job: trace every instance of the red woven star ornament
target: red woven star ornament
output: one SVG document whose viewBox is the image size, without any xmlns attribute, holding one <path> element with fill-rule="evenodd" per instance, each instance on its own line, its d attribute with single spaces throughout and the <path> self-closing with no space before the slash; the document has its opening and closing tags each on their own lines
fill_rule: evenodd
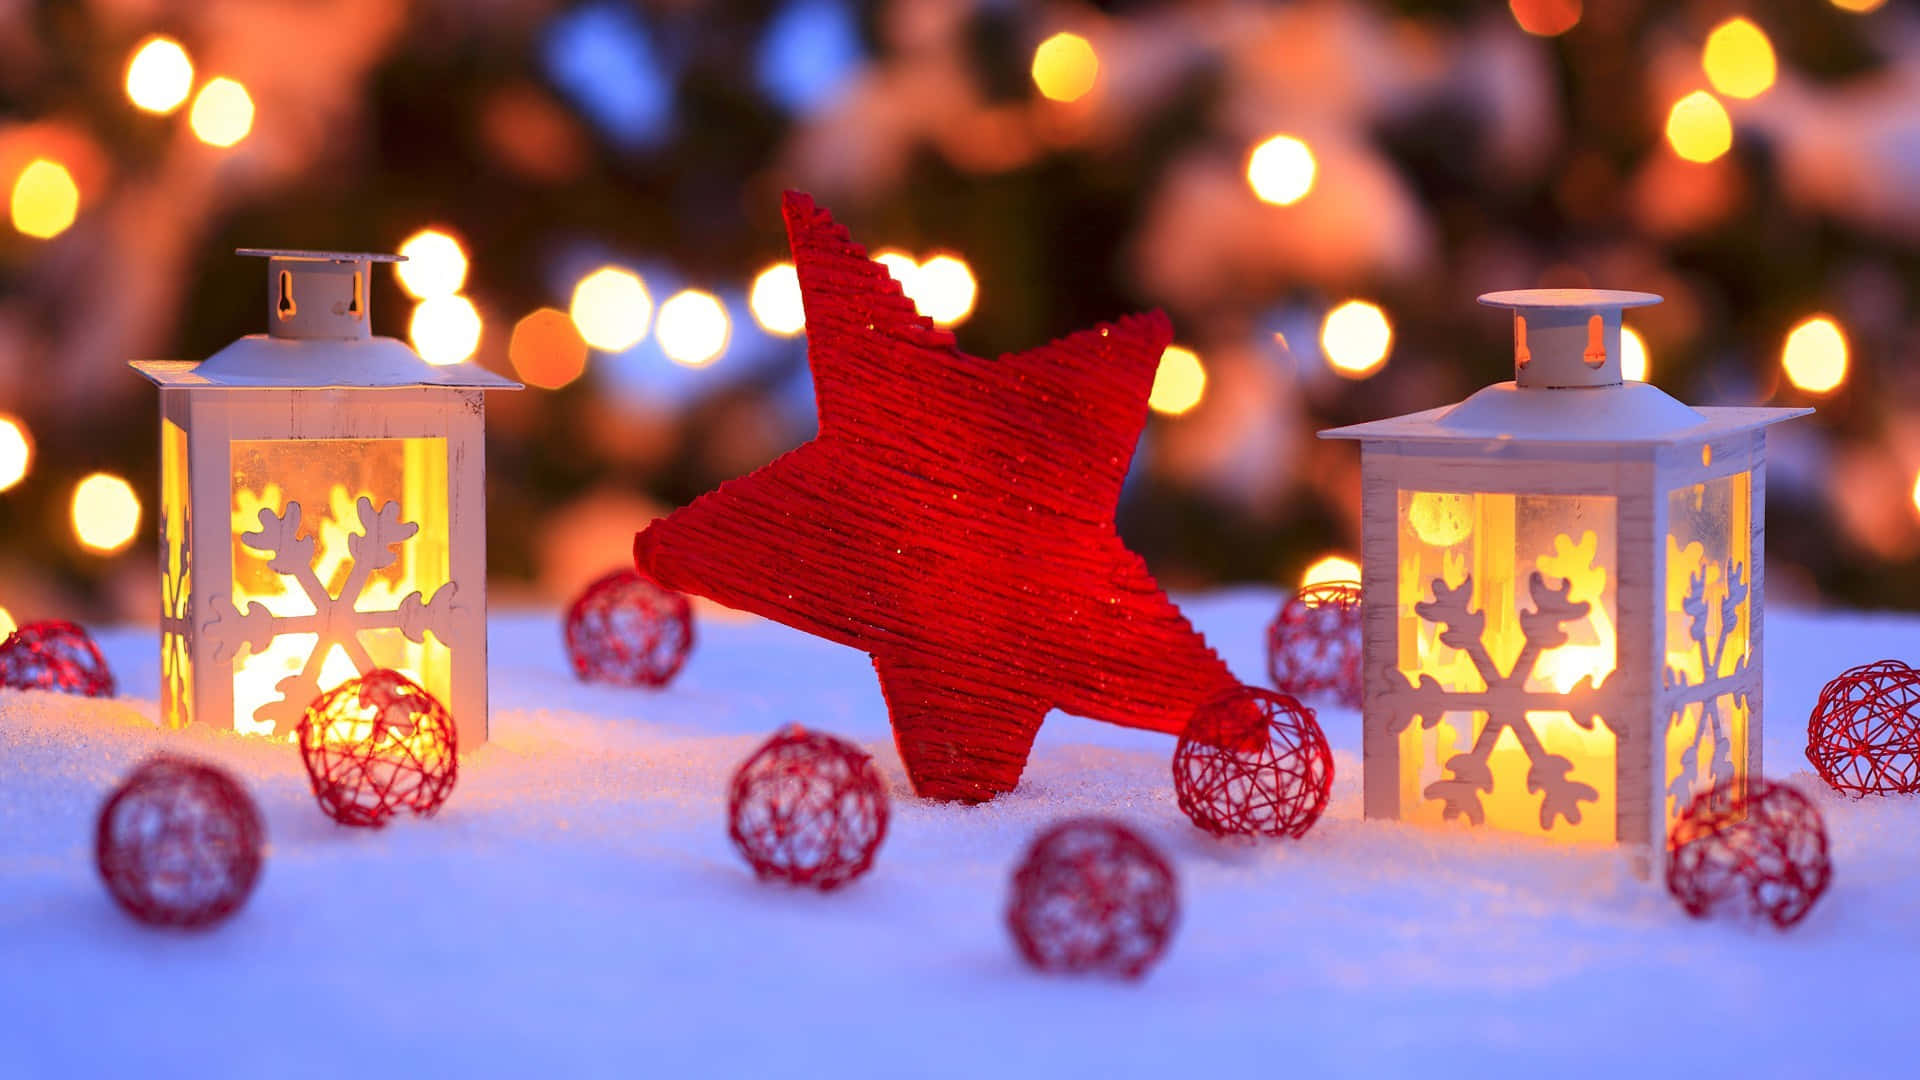
<svg viewBox="0 0 1920 1080">
<path fill-rule="evenodd" d="M 911 305 L 891 276 L 805 195 L 788 193 L 783 206 L 803 298 L 820 435 L 760 470 L 722 485 L 636 536 L 636 566 L 666 588 L 705 596 L 872 654 L 904 767 L 919 795 L 982 802 L 1016 786 L 1041 721 L 1049 709 L 1177 735 L 1196 706 L 1239 685 L 1116 533 L 1113 517 L 1170 328 L 1163 314 L 1135 316 L 992 362 L 968 356 Z"/>
</svg>

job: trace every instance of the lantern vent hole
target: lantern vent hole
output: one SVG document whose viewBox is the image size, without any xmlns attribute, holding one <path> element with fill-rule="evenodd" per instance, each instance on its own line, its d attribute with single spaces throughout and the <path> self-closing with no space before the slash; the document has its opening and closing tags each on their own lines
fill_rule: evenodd
<svg viewBox="0 0 1920 1080">
<path fill-rule="evenodd" d="M 293 318 L 298 310 L 293 296 L 292 277 L 290 272 L 283 270 L 279 273 L 279 299 L 277 305 L 277 315 L 283 321 Z"/>
<path fill-rule="evenodd" d="M 352 286 L 348 309 L 348 313 L 357 320 L 364 318 L 365 306 L 363 302 L 364 288 L 364 275 L 356 270 L 352 275 Z"/>
<path fill-rule="evenodd" d="M 1525 369 L 1531 358 L 1527 343 L 1527 331 L 1526 320 L 1523 315 L 1516 315 L 1514 322 L 1516 367 Z"/>
<path fill-rule="evenodd" d="M 1710 444 L 1703 444 L 1701 452 L 1702 467 L 1710 467 L 1712 463 L 1712 452 Z"/>
<path fill-rule="evenodd" d="M 1593 314 L 1588 321 L 1588 342 L 1583 358 L 1588 366 L 1595 369 L 1603 368 L 1608 360 L 1604 339 L 1604 321 L 1601 315 Z"/>
</svg>

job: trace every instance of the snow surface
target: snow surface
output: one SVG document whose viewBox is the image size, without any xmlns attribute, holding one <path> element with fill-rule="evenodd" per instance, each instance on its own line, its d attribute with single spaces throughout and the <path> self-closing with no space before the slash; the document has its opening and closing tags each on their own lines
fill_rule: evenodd
<svg viewBox="0 0 1920 1080">
<path fill-rule="evenodd" d="M 463 760 L 459 785 L 441 816 L 370 832 L 336 827 L 316 809 L 292 747 L 209 730 L 156 730 L 157 645 L 150 630 L 107 633 L 102 642 L 127 696 L 110 702 L 15 693 L 0 703 L 0 1076 L 840 1076 L 1537 1075 L 1911 1075 L 1920 1040 L 1911 1014 L 1920 929 L 1920 800 L 1850 801 L 1820 788 L 1803 758 L 1804 720 L 1824 679 L 1853 663 L 1915 653 L 1917 620 L 1769 613 L 1765 761 L 1817 801 L 1831 832 L 1836 870 L 1832 889 L 1792 933 L 1738 919 L 1693 920 L 1616 852 L 1360 820 L 1358 714 L 1321 710 L 1338 762 L 1332 809 L 1302 842 L 1257 844 L 1211 841 L 1175 808 L 1167 772 L 1172 739 L 1054 714 L 1018 791 L 982 808 L 925 803 L 910 795 L 866 657 L 756 619 L 704 614 L 689 666 L 663 693 L 579 686 L 567 671 L 554 616 L 497 616 L 492 629 L 493 740 Z M 161 746 L 219 760 L 247 778 L 267 817 L 271 848 L 260 886 L 236 918 L 209 933 L 151 932 L 113 906 L 91 867 L 91 832 L 102 795 L 142 757 Z M 1001 922 L 1010 867 L 1039 827 L 1065 815 L 1101 812 L 1131 820 L 1176 863 L 1183 919 L 1164 961 L 1140 983 L 1038 976 L 1021 966 Z M 767 733 L 792 720 L 859 739 L 891 781 L 895 821 L 871 875 L 827 896 L 757 884 L 725 838 L 723 792 L 730 771 Z M 1263 681 L 1262 627 L 1277 603 L 1270 593 L 1231 593 L 1191 600 L 1186 609 L 1244 679 Z"/>
</svg>

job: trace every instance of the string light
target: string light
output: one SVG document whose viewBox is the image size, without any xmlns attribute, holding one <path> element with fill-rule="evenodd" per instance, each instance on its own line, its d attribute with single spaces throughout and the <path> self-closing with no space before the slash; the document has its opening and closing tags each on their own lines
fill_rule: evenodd
<svg viewBox="0 0 1920 1080">
<path fill-rule="evenodd" d="M 463 286 L 469 269 L 469 261 L 457 239 L 445 232 L 435 229 L 424 229 L 409 237 L 398 249 L 398 253 L 406 257 L 406 261 L 396 264 L 396 273 L 402 287 L 414 299 L 421 300 L 458 293 Z"/>
<path fill-rule="evenodd" d="M 584 371 L 588 357 L 588 347 L 571 318 L 566 313 L 550 307 L 543 307 L 529 314 L 516 324 L 511 336 L 508 351 L 509 360 L 520 379 L 530 385 L 545 389 L 559 389 L 577 379 Z"/>
<path fill-rule="evenodd" d="M 1378 306 L 1362 300 L 1349 300 L 1330 311 L 1325 318 L 1321 335 L 1321 346 L 1329 364 L 1337 374 L 1353 379 L 1364 379 L 1374 374 L 1384 366 L 1391 348 L 1392 330 L 1386 315 Z"/>
<path fill-rule="evenodd" d="M 722 303 L 710 293 L 694 290 L 683 290 L 668 299 L 660 308 L 657 332 L 662 351 L 674 362 L 689 367 L 701 367 L 711 363 L 725 351 L 730 335 L 730 320 Z"/>
<path fill-rule="evenodd" d="M 19 173 L 12 188 L 10 206 L 12 226 L 22 234 L 39 239 L 49 239 L 65 231 L 77 217 L 80 192 L 65 165 L 45 158 L 35 158 Z"/>
<path fill-rule="evenodd" d="M 1361 567 L 1353 559 L 1337 554 L 1328 554 L 1311 564 L 1304 573 L 1301 582 L 1301 588 L 1332 582 L 1357 582 L 1361 580 Z"/>
<path fill-rule="evenodd" d="M 769 266 L 757 275 L 750 288 L 749 307 L 758 325 L 769 333 L 785 337 L 793 336 L 803 330 L 805 325 L 804 307 L 794 264 L 782 261 Z"/>
<path fill-rule="evenodd" d="M 190 114 L 190 125 L 196 136 L 209 145 L 225 148 L 237 144 L 250 133 L 255 111 L 250 95 L 242 83 L 222 77 L 213 79 L 203 86 L 195 98 Z"/>
<path fill-rule="evenodd" d="M 1726 96 L 1743 99 L 1755 98 L 1771 87 L 1776 79 L 1776 58 L 1771 42 L 1760 27 L 1743 16 L 1721 22 L 1708 36 L 1702 54 L 1702 67 L 1713 87 Z"/>
<path fill-rule="evenodd" d="M 1537 36 L 1548 37 L 1563 34 L 1578 24 L 1583 14 L 1582 0 L 1510 0 L 1509 9 L 1524 32 Z"/>
<path fill-rule="evenodd" d="M 17 624 L 14 618 L 6 608 L 0 606 L 0 640 L 4 640 L 5 636 L 10 636 L 17 628 Z"/>
<path fill-rule="evenodd" d="M 1294 204 L 1309 193 L 1316 177 L 1317 165 L 1311 150 L 1305 142 L 1293 136 L 1278 133 L 1260 143 L 1250 154 L 1246 169 L 1248 182 L 1258 197 L 1267 203 L 1284 206 Z"/>
<path fill-rule="evenodd" d="M 1920 473 L 1917 472 L 1911 495 L 1912 500 L 1916 513 L 1920 513 Z"/>
<path fill-rule="evenodd" d="M 1710 162 L 1727 153 L 1732 144 L 1732 124 L 1726 110 L 1714 96 L 1704 91 L 1695 91 L 1678 100 L 1670 111 L 1666 127 L 1668 141 L 1680 158 L 1699 163 Z"/>
<path fill-rule="evenodd" d="M 187 52 L 176 40 L 163 36 L 153 36 L 145 40 L 132 55 L 126 71 L 125 88 L 129 100 L 138 108 L 151 113 L 165 114 L 176 111 L 186 100 L 192 88 L 193 68 Z"/>
<path fill-rule="evenodd" d="M 71 505 L 72 522 L 76 538 L 85 549 L 101 554 L 113 554 L 128 546 L 137 532 L 141 516 L 141 505 L 137 495 L 125 479 L 109 473 L 96 472 L 82 479 L 75 487 Z"/>
<path fill-rule="evenodd" d="M 1835 7 L 1853 13 L 1860 14 L 1872 12 L 1882 7 L 1886 0 L 1831 0 Z"/>
<path fill-rule="evenodd" d="M 1648 351 L 1644 340 L 1639 333 L 1629 327 L 1623 326 L 1621 332 L 1621 365 L 1623 378 L 1630 381 L 1646 381 L 1649 371 Z"/>
<path fill-rule="evenodd" d="M 973 309 L 977 294 L 977 282 L 970 268 L 964 260 L 954 255 L 940 254 L 929 259 L 917 268 L 909 295 L 920 312 L 941 326 L 952 326 L 964 320 Z"/>
<path fill-rule="evenodd" d="M 1207 380 L 1204 367 L 1196 353 L 1179 345 L 1170 345 L 1164 351 L 1156 372 L 1149 400 L 1149 407 L 1159 414 L 1176 416 L 1186 413 L 1198 405 L 1204 395 Z"/>
<path fill-rule="evenodd" d="M 23 424 L 11 416 L 0 416 L 0 492 L 12 489 L 25 478 L 31 466 L 32 452 L 32 443 Z"/>
<path fill-rule="evenodd" d="M 1097 81 L 1099 66 L 1097 53 L 1086 37 L 1062 31 L 1046 39 L 1035 50 L 1031 71 L 1034 83 L 1044 97 L 1057 102 L 1074 102 L 1090 93 Z"/>
<path fill-rule="evenodd" d="M 1844 335 L 1837 323 L 1830 317 L 1823 314 L 1810 317 L 1797 324 L 1788 334 L 1782 352 L 1782 364 L 1789 381 L 1800 390 L 1814 394 L 1827 394 L 1838 388 L 1845 380 L 1848 363 L 1848 346 Z"/>
<path fill-rule="evenodd" d="M 611 266 L 598 269 L 581 279 L 572 293 L 569 314 L 582 337 L 591 347 L 607 352 L 622 352 L 636 345 L 646 336 L 652 317 L 652 301 L 641 279 L 630 271 Z"/>
<path fill-rule="evenodd" d="M 457 364 L 469 358 L 477 349 L 483 330 L 482 319 L 471 301 L 464 296 L 448 295 L 429 298 L 416 306 L 409 325 L 409 336 L 415 349 L 428 363 L 438 366 Z"/>
<path fill-rule="evenodd" d="M 912 256 L 896 249 L 885 249 L 873 255 L 872 259 L 886 267 L 891 275 L 902 287 L 902 292 L 911 299 L 914 282 L 919 266 Z"/>
</svg>

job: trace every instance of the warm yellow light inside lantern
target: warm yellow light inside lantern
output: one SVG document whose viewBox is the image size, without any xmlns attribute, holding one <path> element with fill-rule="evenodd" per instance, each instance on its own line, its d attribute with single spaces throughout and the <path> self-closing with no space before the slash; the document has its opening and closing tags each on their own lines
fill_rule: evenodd
<svg viewBox="0 0 1920 1080">
<path fill-rule="evenodd" d="M 243 617 L 255 603 L 280 620 L 265 647 L 242 646 L 234 660 L 233 703 L 236 730 L 287 737 L 314 696 L 375 666 L 399 670 L 445 703 L 449 698 L 451 651 L 432 631 L 434 597 L 450 581 L 447 443 L 439 438 L 354 440 L 251 440 L 232 443 L 232 605 Z M 293 503 L 300 505 L 292 556 L 276 568 L 276 554 L 290 549 L 263 537 L 262 511 L 294 523 Z M 386 534 L 370 541 L 358 503 L 364 497 L 375 511 L 394 503 L 388 524 L 371 527 Z M 321 657 L 310 658 L 323 638 L 329 643 Z"/>
<path fill-rule="evenodd" d="M 1617 665 L 1616 532 L 1613 497 L 1405 491 L 1400 494 L 1396 609 L 1399 671 L 1415 687 L 1426 679 L 1457 696 L 1458 708 L 1413 717 L 1400 734 L 1400 806 L 1403 819 L 1437 823 L 1446 820 L 1445 786 L 1484 769 L 1492 787 L 1473 798 L 1488 827 L 1578 842 L 1611 843 L 1616 835 L 1615 737 L 1588 709 L 1577 712 L 1581 694 L 1605 682 Z M 1578 823 L 1553 814 L 1551 827 L 1542 828 L 1544 791 L 1534 771 L 1556 772 L 1561 761 L 1566 781 L 1590 789 L 1591 797 L 1563 799 L 1578 812 Z M 1548 590 L 1566 589 L 1567 611 L 1585 610 L 1554 622 L 1562 641 L 1533 615 L 1541 609 L 1531 581 L 1536 573 Z M 1507 723 L 1488 739 L 1489 726 L 1495 721 L 1524 720 L 1524 726 Z M 1460 590 L 1454 604 L 1440 603 L 1443 591 Z"/>
<path fill-rule="evenodd" d="M 162 36 L 149 38 L 137 48 L 129 62 L 125 78 L 125 87 L 129 100 L 137 107 L 150 113 L 165 114 L 174 111 L 185 101 L 192 88 L 193 67 L 186 51 L 176 40 Z"/>
<path fill-rule="evenodd" d="M 1043 96 L 1053 101 L 1072 102 L 1082 98 L 1093 89 L 1098 77 L 1099 61 L 1095 49 L 1085 37 L 1069 32 L 1060 32 L 1049 37 L 1036 48 L 1031 67 L 1032 78 Z"/>
<path fill-rule="evenodd" d="M 162 704 L 165 726 L 176 729 L 188 726 L 193 716 L 193 683 L 191 654 L 188 647 L 191 585 L 191 561 L 187 546 L 191 508 L 187 465 L 188 441 L 185 431 L 170 418 L 162 422 L 161 463 L 162 602 L 161 619 L 162 645 Z"/>
<path fill-rule="evenodd" d="M 1669 718 L 1663 754 L 1666 815 L 1662 835 L 1693 795 L 1729 778 L 1745 783 L 1750 712 L 1746 696 L 1716 681 L 1742 674 L 1749 660 L 1752 629 L 1751 578 L 1752 554 L 1751 478 L 1744 472 L 1674 489 L 1668 495 L 1668 532 L 1666 547 L 1664 685 L 1682 688 L 1682 703 Z"/>
</svg>

